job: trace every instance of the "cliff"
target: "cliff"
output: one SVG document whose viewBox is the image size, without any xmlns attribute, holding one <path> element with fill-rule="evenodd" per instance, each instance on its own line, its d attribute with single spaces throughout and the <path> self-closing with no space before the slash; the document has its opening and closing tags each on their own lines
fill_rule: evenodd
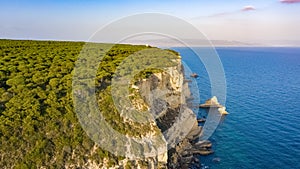
<svg viewBox="0 0 300 169">
<path fill-rule="evenodd" d="M 198 124 L 195 114 L 188 106 L 187 101 L 190 97 L 190 91 L 187 82 L 185 81 L 183 67 L 180 59 L 175 60 L 176 65 L 171 67 L 166 68 L 164 72 L 155 73 L 146 79 L 140 80 L 135 88 L 141 96 L 151 113 L 154 117 L 157 125 L 163 134 L 168 146 L 167 158 L 158 158 L 157 160 L 162 163 L 167 164 L 167 168 L 186 168 L 192 165 L 200 165 L 198 158 L 193 156 L 197 154 L 206 155 L 212 153 L 210 141 L 206 141 L 194 144 L 196 139 L 198 138 L 201 132 L 201 128 Z"/>
</svg>

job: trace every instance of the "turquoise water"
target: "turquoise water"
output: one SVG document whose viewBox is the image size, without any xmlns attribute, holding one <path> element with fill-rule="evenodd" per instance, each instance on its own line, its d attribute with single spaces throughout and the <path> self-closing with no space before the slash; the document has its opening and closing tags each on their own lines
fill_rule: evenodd
<svg viewBox="0 0 300 169">
<path fill-rule="evenodd" d="M 226 107 L 230 114 L 224 118 L 218 128 L 210 139 L 213 143 L 214 154 L 207 157 L 201 157 L 202 163 L 212 169 L 253 169 L 257 168 L 300 169 L 300 65 L 300 48 L 216 48 L 223 65 L 226 77 L 227 87 Z M 175 48 L 173 49 L 181 53 L 182 59 L 194 73 L 195 72 L 201 76 L 196 79 L 199 87 L 201 102 L 204 102 L 207 98 L 211 97 L 209 80 L 203 64 L 195 61 L 195 55 L 187 48 Z M 213 162 L 212 159 L 217 157 L 222 160 L 217 163 Z M 200 111 L 201 116 L 206 112 Z"/>
</svg>

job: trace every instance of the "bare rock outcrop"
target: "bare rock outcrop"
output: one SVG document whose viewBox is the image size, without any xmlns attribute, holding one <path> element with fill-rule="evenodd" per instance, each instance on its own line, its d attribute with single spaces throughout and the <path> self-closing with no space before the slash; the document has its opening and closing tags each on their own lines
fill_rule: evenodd
<svg viewBox="0 0 300 169">
<path fill-rule="evenodd" d="M 206 101 L 204 104 L 200 104 L 199 107 L 202 108 L 217 108 L 220 114 L 225 115 L 230 114 L 226 111 L 226 107 L 225 107 L 219 103 L 217 98 L 218 97 L 214 96 L 213 97 L 207 100 Z"/>
</svg>

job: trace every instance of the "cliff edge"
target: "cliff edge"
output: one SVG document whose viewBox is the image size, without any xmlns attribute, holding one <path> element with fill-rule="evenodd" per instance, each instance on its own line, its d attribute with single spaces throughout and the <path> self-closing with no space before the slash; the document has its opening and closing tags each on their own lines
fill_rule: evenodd
<svg viewBox="0 0 300 169">
<path fill-rule="evenodd" d="M 209 141 L 205 141 L 196 143 L 197 138 L 198 139 L 201 132 L 201 126 L 198 126 L 197 118 L 195 114 L 188 106 L 187 101 L 191 96 L 188 84 L 184 79 L 184 69 L 181 63 L 181 59 L 175 59 L 176 65 L 165 69 L 165 71 L 154 73 L 146 79 L 143 79 L 135 83 L 134 89 L 138 92 L 145 103 L 143 103 L 155 118 L 156 123 L 163 134 L 168 146 L 167 158 L 158 158 L 157 160 L 162 163 L 166 164 L 167 168 L 187 168 L 191 165 L 200 165 L 200 162 L 195 155 L 207 155 L 213 153 L 211 149 L 211 144 Z M 142 102 L 136 100 L 135 102 Z"/>
</svg>

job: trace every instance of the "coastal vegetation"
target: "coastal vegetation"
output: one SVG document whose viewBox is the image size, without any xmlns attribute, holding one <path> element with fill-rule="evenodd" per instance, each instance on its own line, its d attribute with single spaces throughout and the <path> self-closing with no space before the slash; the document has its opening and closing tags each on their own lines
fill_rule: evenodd
<svg viewBox="0 0 300 169">
<path fill-rule="evenodd" d="M 67 165 L 75 164 L 83 166 L 89 159 L 99 164 L 105 163 L 109 166 L 116 165 L 124 157 L 117 157 L 110 153 L 96 146 L 94 142 L 89 138 L 80 125 L 75 113 L 72 98 L 72 79 L 75 63 L 85 44 L 84 42 L 32 41 L 26 40 L 0 40 L 0 144 L 0 168 L 40 168 L 44 166 L 49 166 L 53 168 L 63 168 Z M 128 56 L 142 50 L 153 47 L 138 45 L 119 45 L 93 44 L 94 55 L 102 54 L 103 59 L 99 65 L 95 81 L 99 107 L 105 119 L 113 128 L 121 133 L 135 137 L 141 137 L 151 130 L 154 132 L 160 130 L 147 124 L 142 124 L 135 122 L 125 122 L 112 104 L 113 100 L 110 94 L 111 87 L 110 84 L 118 65 Z M 147 69 L 134 78 L 146 78 L 154 72 L 161 71 L 157 69 Z M 112 46 L 111 50 L 104 52 L 107 46 Z"/>
</svg>

